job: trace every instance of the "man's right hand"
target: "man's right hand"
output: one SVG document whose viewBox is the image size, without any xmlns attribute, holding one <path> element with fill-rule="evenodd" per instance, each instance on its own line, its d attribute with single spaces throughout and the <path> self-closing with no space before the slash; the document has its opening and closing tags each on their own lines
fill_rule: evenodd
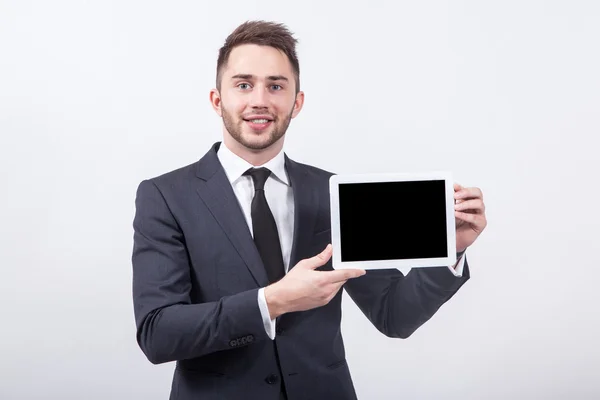
<svg viewBox="0 0 600 400">
<path fill-rule="evenodd" d="M 284 313 L 308 310 L 328 304 L 345 282 L 349 279 L 359 277 L 365 274 L 365 270 L 359 269 L 345 269 L 329 271 L 316 271 L 315 269 L 327 263 L 332 254 L 332 247 L 329 243 L 323 252 L 311 258 L 302 260 L 287 273 L 284 278 L 266 287 L 264 293 L 271 319 L 275 319 Z"/>
</svg>

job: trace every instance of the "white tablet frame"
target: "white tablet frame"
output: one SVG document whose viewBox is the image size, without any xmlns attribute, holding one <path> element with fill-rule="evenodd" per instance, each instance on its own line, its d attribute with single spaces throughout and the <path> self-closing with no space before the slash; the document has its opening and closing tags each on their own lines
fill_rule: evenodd
<svg viewBox="0 0 600 400">
<path fill-rule="evenodd" d="M 446 171 L 438 171 L 434 172 L 408 173 L 381 173 L 359 174 L 348 174 L 332 175 L 329 184 L 330 192 L 331 230 L 332 248 L 333 246 L 332 264 L 334 269 L 343 269 L 354 268 L 367 269 L 406 268 L 453 266 L 456 262 L 456 246 L 454 185 L 451 172 Z M 339 208 L 339 185 L 345 183 L 393 182 L 408 181 L 426 181 L 429 180 L 445 180 L 445 185 L 447 244 L 447 251 L 448 257 L 434 258 L 359 261 L 341 262 L 341 248 Z"/>
</svg>

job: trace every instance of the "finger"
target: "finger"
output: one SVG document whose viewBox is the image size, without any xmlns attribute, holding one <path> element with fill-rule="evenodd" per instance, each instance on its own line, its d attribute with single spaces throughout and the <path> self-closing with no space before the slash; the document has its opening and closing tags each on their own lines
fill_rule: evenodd
<svg viewBox="0 0 600 400">
<path fill-rule="evenodd" d="M 454 199 L 455 205 L 463 201 L 459 199 L 456 199 L 456 193 L 463 189 L 463 186 L 457 183 L 454 183 L 455 201 Z"/>
<path fill-rule="evenodd" d="M 463 200 L 477 198 L 483 199 L 483 195 L 482 191 L 478 188 L 464 188 L 454 193 L 454 198 L 458 200 L 459 199 Z"/>
<path fill-rule="evenodd" d="M 339 269 L 341 270 L 327 271 L 322 271 L 321 273 L 324 278 L 324 282 L 329 283 L 336 283 L 340 282 L 342 284 L 349 279 L 357 278 L 365 274 L 367 272 L 362 269 Z"/>
<path fill-rule="evenodd" d="M 474 226 L 478 230 L 482 230 L 486 224 L 486 220 L 484 216 L 479 214 L 464 213 L 456 210 L 455 215 L 457 219 L 464 221 Z"/>
<path fill-rule="evenodd" d="M 465 200 L 460 202 L 455 205 L 455 210 L 459 211 L 481 213 L 485 212 L 485 205 L 481 199 L 475 199 L 471 200 Z"/>
<path fill-rule="evenodd" d="M 320 253 L 315 256 L 301 261 L 302 265 L 309 269 L 315 269 L 327 263 L 331 257 L 332 253 L 332 247 L 329 243 L 324 250 Z"/>
</svg>

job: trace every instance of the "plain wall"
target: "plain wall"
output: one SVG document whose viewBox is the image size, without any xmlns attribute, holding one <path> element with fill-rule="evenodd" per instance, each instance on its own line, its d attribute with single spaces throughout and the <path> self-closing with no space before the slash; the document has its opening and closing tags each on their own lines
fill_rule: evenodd
<svg viewBox="0 0 600 400">
<path fill-rule="evenodd" d="M 415 172 L 449 169 L 460 184 L 482 188 L 490 225 L 467 253 L 473 278 L 435 316 L 407 340 L 385 338 L 368 322 L 348 296 L 344 295 L 343 331 L 350 368 L 360 399 L 600 399 L 599 191 L 600 79 L 600 3 L 593 1 L 434 1 L 422 2 L 230 1 L 220 4 L 195 1 L 1 1 L 0 6 L 0 308 L 0 399 L 167 399 L 174 365 L 151 365 L 136 345 L 131 293 L 131 259 L 135 189 L 140 181 L 197 161 L 221 135 L 221 121 L 209 106 L 208 93 L 214 85 L 217 52 L 229 32 L 248 18 L 284 21 L 298 37 L 302 88 L 306 94 L 305 108 L 289 127 L 285 149 L 291 158 L 337 172 Z"/>
</svg>

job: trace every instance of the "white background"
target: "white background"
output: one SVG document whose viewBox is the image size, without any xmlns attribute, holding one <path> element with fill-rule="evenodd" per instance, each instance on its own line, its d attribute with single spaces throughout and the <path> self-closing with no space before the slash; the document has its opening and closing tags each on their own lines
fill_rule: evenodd
<svg viewBox="0 0 600 400">
<path fill-rule="evenodd" d="M 343 330 L 350 367 L 360 399 L 591 399 L 600 397 L 600 276 L 599 147 L 600 121 L 600 3 L 593 1 L 471 1 L 331 2 L 231 1 L 213 5 L 198 1 L 1 1 L 0 6 L 0 269 L 0 399 L 167 399 L 174 364 L 153 366 L 136 345 L 131 294 L 131 258 L 135 190 L 140 181 L 198 160 L 221 135 L 221 122 L 209 105 L 208 92 L 214 85 L 217 52 L 228 34 L 244 20 L 260 18 L 285 22 L 298 37 L 302 87 L 306 94 L 306 106 L 287 132 L 286 151 L 292 158 L 340 173 L 451 170 L 458 183 L 483 189 L 490 225 L 468 253 L 473 278 L 434 317 L 407 340 L 389 339 L 377 332 L 346 295 L 344 302 Z"/>
</svg>

